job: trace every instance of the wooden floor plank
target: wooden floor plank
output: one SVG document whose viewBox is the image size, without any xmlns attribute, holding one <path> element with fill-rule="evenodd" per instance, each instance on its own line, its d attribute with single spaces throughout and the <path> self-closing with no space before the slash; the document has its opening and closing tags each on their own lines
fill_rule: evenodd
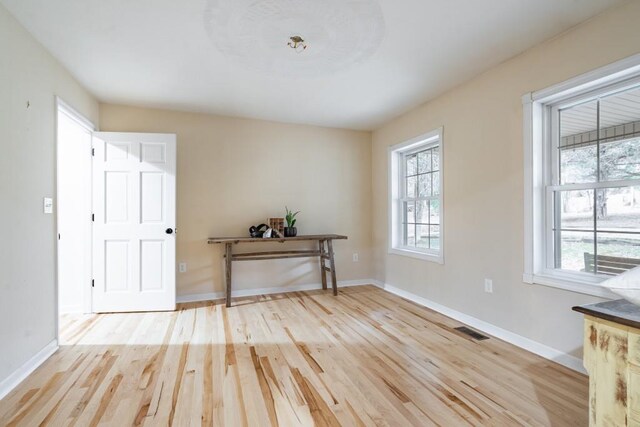
<svg viewBox="0 0 640 427">
<path fill-rule="evenodd" d="M 489 425 L 578 426 L 587 424 L 588 378 L 493 337 L 484 341 L 475 341 L 453 329 L 461 323 L 372 286 L 342 288 L 337 298 L 328 291 L 314 291 L 240 298 L 228 309 L 223 301 L 182 304 L 176 312 L 62 316 L 60 327 L 61 349 L 0 402 L 0 425 L 22 426 L 41 425 L 140 425 L 311 426 Z"/>
</svg>

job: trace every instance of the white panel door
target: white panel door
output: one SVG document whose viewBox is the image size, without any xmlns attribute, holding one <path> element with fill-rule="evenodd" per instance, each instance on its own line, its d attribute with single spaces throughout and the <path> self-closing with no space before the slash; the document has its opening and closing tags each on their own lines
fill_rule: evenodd
<svg viewBox="0 0 640 427">
<path fill-rule="evenodd" d="M 154 134 L 97 132 L 93 136 L 93 211 L 95 216 L 93 226 L 93 312 L 150 311 L 175 310 L 175 243 L 176 203 L 176 136 L 171 134 Z"/>
</svg>

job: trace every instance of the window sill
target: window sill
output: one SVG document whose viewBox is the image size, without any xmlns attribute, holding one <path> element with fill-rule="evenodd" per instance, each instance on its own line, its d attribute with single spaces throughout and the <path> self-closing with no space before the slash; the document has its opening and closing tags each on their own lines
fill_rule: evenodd
<svg viewBox="0 0 640 427">
<path fill-rule="evenodd" d="M 389 248 L 388 253 L 403 256 L 409 257 L 422 260 L 433 262 L 440 264 L 444 264 L 443 258 L 441 254 L 435 254 L 399 248 Z"/>
<path fill-rule="evenodd" d="M 574 292 L 577 293 L 593 296 L 609 299 L 619 299 L 620 297 L 603 287 L 601 287 L 599 283 L 594 281 L 592 282 L 582 281 L 577 279 L 565 277 L 561 274 L 544 273 L 535 275 L 525 273 L 523 276 L 523 282 L 533 285 L 541 285 Z"/>
</svg>

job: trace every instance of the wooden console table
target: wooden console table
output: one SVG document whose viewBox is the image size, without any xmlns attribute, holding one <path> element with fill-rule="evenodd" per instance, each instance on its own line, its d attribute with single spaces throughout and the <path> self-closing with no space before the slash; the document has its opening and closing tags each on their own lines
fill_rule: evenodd
<svg viewBox="0 0 640 427">
<path fill-rule="evenodd" d="M 281 238 L 224 237 L 213 237 L 208 239 L 208 244 L 225 244 L 226 288 L 226 306 L 231 307 L 231 293 L 232 261 L 244 261 L 309 257 L 319 257 L 322 283 L 322 288 L 327 290 L 327 280 L 326 273 L 330 271 L 333 291 L 333 295 L 337 295 L 337 284 L 333 245 L 333 240 L 347 239 L 347 236 L 331 234 L 324 235 L 311 235 Z M 318 250 L 292 250 L 239 253 L 234 254 L 232 250 L 233 245 L 243 243 L 268 243 L 301 242 L 304 241 L 318 241 Z M 329 260 L 329 268 L 325 264 L 325 260 Z"/>
</svg>

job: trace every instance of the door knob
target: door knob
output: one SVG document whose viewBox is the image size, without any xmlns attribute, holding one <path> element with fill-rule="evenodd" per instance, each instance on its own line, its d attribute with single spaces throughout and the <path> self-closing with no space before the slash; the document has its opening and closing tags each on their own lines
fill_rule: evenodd
<svg viewBox="0 0 640 427">
<path fill-rule="evenodd" d="M 167 228 L 165 232 L 167 233 L 165 234 L 171 234 L 173 233 L 173 229 L 171 228 Z"/>
</svg>

